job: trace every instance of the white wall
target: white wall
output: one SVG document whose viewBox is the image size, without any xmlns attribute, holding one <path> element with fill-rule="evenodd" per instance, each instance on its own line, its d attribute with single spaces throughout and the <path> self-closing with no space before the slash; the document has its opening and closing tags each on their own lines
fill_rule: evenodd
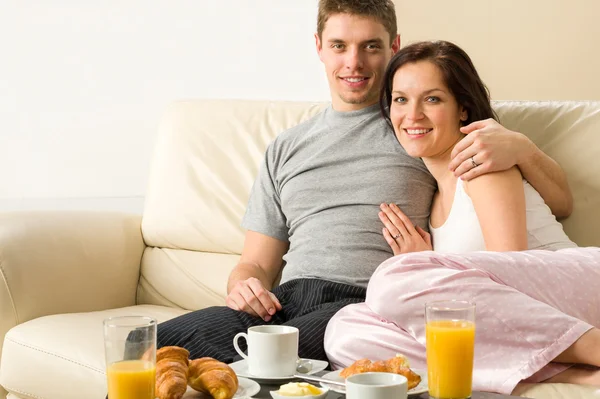
<svg viewBox="0 0 600 399">
<path fill-rule="evenodd" d="M 600 54 L 597 50 L 600 31 L 598 20 L 600 13 L 600 0 L 432 0 L 425 2 L 397 0 L 396 5 L 399 30 L 404 44 L 419 40 L 443 39 L 455 42 L 468 52 L 485 82 L 488 86 L 494 99 L 537 100 L 600 100 L 600 80 L 597 75 L 600 70 Z"/>
<path fill-rule="evenodd" d="M 156 128 L 162 111 L 170 101 L 185 98 L 236 98 L 286 100 L 329 100 L 327 84 L 311 38 L 315 29 L 317 0 L 0 0 L 0 210 L 45 208 L 56 209 L 120 209 L 141 212 Z M 416 2 L 396 0 L 399 28 L 404 43 L 425 39 L 454 40 L 470 53 L 495 99 L 600 99 L 600 56 L 596 50 L 600 27 L 595 18 L 600 12 L 598 0 L 472 0 Z"/>
<path fill-rule="evenodd" d="M 19 209 L 118 209 L 141 212 L 157 123 L 164 108 L 171 101 L 183 98 L 236 98 L 286 100 L 327 100 L 329 96 L 326 81 L 316 54 L 312 37 L 316 22 L 316 0 L 224 0 L 151 0 L 0 0 L 0 179 L 0 211 Z"/>
</svg>

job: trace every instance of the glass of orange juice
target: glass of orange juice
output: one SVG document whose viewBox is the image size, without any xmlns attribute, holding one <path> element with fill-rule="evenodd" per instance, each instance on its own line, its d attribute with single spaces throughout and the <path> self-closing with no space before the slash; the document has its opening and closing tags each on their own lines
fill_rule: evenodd
<svg viewBox="0 0 600 399">
<path fill-rule="evenodd" d="M 429 394 L 431 398 L 440 399 L 463 399 L 470 398 L 472 393 L 472 383 L 475 337 L 475 306 L 473 302 L 457 300 L 431 302 L 426 304 L 425 314 L 426 318 L 426 348 Z"/>
<path fill-rule="evenodd" d="M 155 399 L 156 351 L 156 344 L 157 322 L 153 318 L 141 316 L 123 316 L 104 319 L 104 336 L 107 371 L 108 399 Z"/>
</svg>

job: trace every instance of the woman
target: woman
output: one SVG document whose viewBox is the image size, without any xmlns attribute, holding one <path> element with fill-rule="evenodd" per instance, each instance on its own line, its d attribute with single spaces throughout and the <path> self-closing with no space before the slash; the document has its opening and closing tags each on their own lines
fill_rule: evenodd
<svg viewBox="0 0 600 399">
<path fill-rule="evenodd" d="M 509 394 L 521 380 L 600 384 L 600 371 L 570 366 L 569 362 L 600 367 L 600 330 L 595 327 L 600 319 L 600 307 L 594 299 L 600 284 L 600 250 L 596 248 L 577 248 L 566 236 L 535 190 L 522 179 L 518 169 L 483 175 L 468 182 L 457 180 L 449 170 L 450 154 L 462 137 L 461 127 L 494 116 L 487 91 L 467 54 L 454 44 L 446 42 L 421 42 L 402 49 L 391 60 L 384 78 L 381 102 L 383 113 L 392 126 L 399 141 L 410 155 L 421 157 L 438 183 L 438 192 L 433 202 L 430 223 L 432 237 L 411 223 L 395 205 L 382 204 L 380 217 L 384 224 L 383 233 L 395 254 L 425 251 L 393 258 L 380 265 L 369 283 L 366 302 L 344 308 L 329 322 L 324 345 L 334 368 L 344 367 L 361 358 L 386 359 L 399 352 L 405 354 L 416 368 L 425 368 L 424 304 L 431 301 L 452 298 L 477 302 L 477 333 L 473 388 Z M 437 251 L 464 253 L 440 255 L 431 251 L 432 246 Z M 538 251 L 516 252 L 524 249 L 553 249 L 558 251 Z M 473 168 L 478 167 L 477 160 L 472 158 Z M 581 281 L 590 282 L 582 287 Z"/>
<path fill-rule="evenodd" d="M 490 103 L 488 92 L 467 54 L 456 45 L 446 42 L 416 43 L 402 50 L 391 60 L 386 72 L 380 103 L 384 116 L 392 126 L 399 141 L 409 155 L 421 158 L 438 183 L 438 190 L 433 199 L 430 220 L 431 237 L 421 229 L 416 230 L 395 204 L 383 204 L 379 217 L 384 224 L 383 235 L 395 254 L 433 249 L 438 252 L 465 252 L 481 250 L 500 251 L 535 249 L 558 249 L 576 246 L 565 234 L 537 191 L 523 179 L 517 167 L 501 172 L 485 174 L 467 182 L 459 179 L 449 170 L 452 150 L 464 136 L 460 128 L 485 119 L 497 119 Z M 479 167 L 474 156 L 471 160 L 473 168 Z"/>
</svg>

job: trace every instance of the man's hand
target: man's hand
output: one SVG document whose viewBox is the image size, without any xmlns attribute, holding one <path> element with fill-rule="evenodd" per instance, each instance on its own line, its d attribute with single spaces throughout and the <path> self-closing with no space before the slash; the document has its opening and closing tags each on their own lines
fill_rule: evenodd
<svg viewBox="0 0 600 399">
<path fill-rule="evenodd" d="M 259 279 L 252 277 L 245 280 L 240 280 L 235 283 L 226 299 L 226 305 L 230 308 L 237 311 L 242 311 L 261 318 L 266 322 L 270 321 L 273 315 L 282 308 L 281 304 L 274 294 L 264 288 Z"/>
<path fill-rule="evenodd" d="M 467 135 L 454 148 L 451 154 L 451 161 L 448 168 L 454 172 L 455 176 L 467 181 L 486 173 L 507 170 L 525 160 L 533 151 L 535 146 L 526 136 L 520 133 L 508 130 L 493 119 L 479 120 L 459 129 L 462 133 Z"/>
<path fill-rule="evenodd" d="M 394 204 L 382 204 L 380 208 L 379 217 L 385 226 L 382 231 L 385 239 L 393 251 L 394 255 L 405 253 L 432 250 L 432 244 L 430 234 L 425 231 L 419 226 L 414 226 L 408 217 Z"/>
<path fill-rule="evenodd" d="M 283 267 L 283 257 L 289 247 L 289 243 L 260 233 L 248 230 L 246 235 L 242 252 L 239 262 L 230 274 L 227 285 L 227 292 L 226 305 L 233 310 L 240 311 L 259 317 L 268 323 L 276 312 L 282 309 L 280 302 L 270 291 Z"/>
</svg>

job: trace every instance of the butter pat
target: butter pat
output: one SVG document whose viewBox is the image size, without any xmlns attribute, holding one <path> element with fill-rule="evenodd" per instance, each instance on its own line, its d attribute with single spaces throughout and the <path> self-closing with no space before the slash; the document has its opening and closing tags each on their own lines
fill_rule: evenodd
<svg viewBox="0 0 600 399">
<path fill-rule="evenodd" d="M 323 392 L 320 389 L 308 383 L 303 382 L 299 383 L 289 383 L 282 385 L 277 393 L 283 396 L 312 396 L 319 395 Z"/>
</svg>

